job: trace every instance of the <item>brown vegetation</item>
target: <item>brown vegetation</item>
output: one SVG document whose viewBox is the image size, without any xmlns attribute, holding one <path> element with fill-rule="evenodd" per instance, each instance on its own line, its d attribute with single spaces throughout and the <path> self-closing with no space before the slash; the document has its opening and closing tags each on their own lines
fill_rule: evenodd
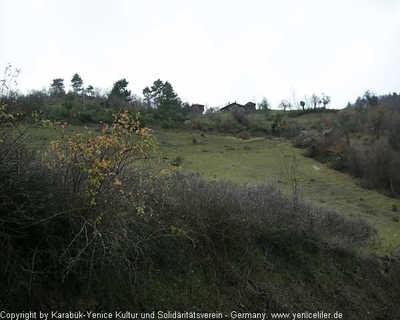
<svg viewBox="0 0 400 320">
<path fill-rule="evenodd" d="M 366 109 L 363 113 L 350 109 L 346 109 L 339 112 L 336 118 L 332 118 L 329 130 L 309 130 L 302 132 L 294 141 L 294 146 L 308 148 L 307 155 L 325 162 L 329 162 L 333 168 L 349 172 L 355 176 L 361 178 L 364 186 L 381 190 L 389 193 L 394 196 L 400 194 L 400 155 L 398 141 L 400 141 L 400 114 L 398 110 L 391 110 L 381 105 Z"/>
</svg>

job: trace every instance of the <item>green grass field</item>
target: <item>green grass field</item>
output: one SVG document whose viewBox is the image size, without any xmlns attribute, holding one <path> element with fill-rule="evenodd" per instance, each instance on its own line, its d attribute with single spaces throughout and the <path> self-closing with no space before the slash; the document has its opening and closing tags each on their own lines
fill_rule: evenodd
<svg viewBox="0 0 400 320">
<path fill-rule="evenodd" d="M 372 190 L 367 190 L 359 186 L 356 180 L 346 174 L 335 171 L 312 159 L 302 156 L 303 150 L 292 147 L 289 141 L 282 139 L 254 138 L 247 140 L 239 140 L 232 136 L 206 134 L 202 137 L 199 133 L 181 132 L 169 132 L 156 130 L 156 134 L 160 142 L 161 150 L 172 159 L 178 156 L 183 157 L 183 168 L 188 171 L 200 173 L 210 179 L 225 179 L 234 181 L 238 183 L 251 183 L 276 182 L 281 185 L 283 190 L 289 192 L 293 189 L 294 176 L 297 181 L 297 186 L 304 199 L 317 206 L 336 210 L 348 216 L 355 217 L 361 216 L 369 221 L 378 229 L 385 244 L 392 245 L 400 245 L 400 223 L 395 221 L 400 213 L 391 211 L 393 204 L 400 208 L 400 201 L 388 197 Z M 197 143 L 192 143 L 194 137 Z"/>
<path fill-rule="evenodd" d="M 267 182 L 276 182 L 287 192 L 291 192 L 295 178 L 297 183 L 297 187 L 303 197 L 309 202 L 316 206 L 336 210 L 348 216 L 355 217 L 361 216 L 372 223 L 378 230 L 384 244 L 391 246 L 400 244 L 400 223 L 395 221 L 400 218 L 400 212 L 392 212 L 393 204 L 400 208 L 400 201 L 386 196 L 372 190 L 367 190 L 359 186 L 356 180 L 345 174 L 335 171 L 312 159 L 302 156 L 303 150 L 292 147 L 289 141 L 282 139 L 270 139 L 262 137 L 255 137 L 249 140 L 240 140 L 233 136 L 200 133 L 180 131 L 167 131 L 156 129 L 155 133 L 159 141 L 161 150 L 171 161 L 178 156 L 183 158 L 182 168 L 185 170 L 202 174 L 208 179 L 226 179 L 242 184 L 255 184 Z M 39 150 L 45 147 L 51 139 L 55 138 L 61 131 L 57 126 L 48 128 L 30 128 L 31 146 Z M 76 126 L 68 126 L 64 132 L 68 134 L 85 128 Z M 93 131 L 100 128 L 93 126 Z"/>
</svg>

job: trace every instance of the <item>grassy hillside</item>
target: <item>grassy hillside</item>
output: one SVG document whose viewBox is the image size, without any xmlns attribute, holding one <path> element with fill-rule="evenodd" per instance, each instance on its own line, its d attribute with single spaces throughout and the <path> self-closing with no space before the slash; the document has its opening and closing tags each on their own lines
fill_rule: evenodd
<svg viewBox="0 0 400 320">
<path fill-rule="evenodd" d="M 400 256 L 398 251 L 377 255 L 371 248 L 383 249 L 376 241 L 376 231 L 372 225 L 358 217 L 366 218 L 375 225 L 387 244 L 396 244 L 398 225 L 393 220 L 390 204 L 396 203 L 380 194 L 359 188 L 349 177 L 324 167 L 311 159 L 301 157 L 301 150 L 292 148 L 284 139 L 255 138 L 242 140 L 229 136 L 155 130 L 166 163 L 182 162 L 183 171 L 200 173 L 205 176 L 187 174 L 150 157 L 140 158 L 149 166 L 137 165 L 129 166 L 122 170 L 117 165 L 94 203 L 82 191 L 92 178 L 81 171 L 89 162 L 79 162 L 82 155 L 97 157 L 93 150 L 99 150 L 100 167 L 90 167 L 90 172 L 109 168 L 115 158 L 124 155 L 102 143 L 114 135 L 110 133 L 93 143 L 78 136 L 79 145 L 68 139 L 67 144 L 58 146 L 67 153 L 49 166 L 45 159 L 26 151 L 23 144 L 1 143 L 0 193 L 5 200 L 0 203 L 0 258 L 7 263 L 0 265 L 1 287 L 0 308 L 10 311 L 33 309 L 67 311 L 71 310 L 151 312 L 173 310 L 221 311 L 227 314 L 233 310 L 244 312 L 309 312 L 321 311 L 342 313 L 344 319 L 399 319 Z M 53 128 L 36 128 L 31 131 L 30 149 L 41 154 L 47 142 L 59 133 Z M 80 127 L 69 127 L 65 133 L 72 136 Z M 294 184 L 300 193 L 292 193 Z M 314 206 L 301 201 L 302 196 Z M 334 206 L 342 213 L 331 211 Z M 120 140 L 128 148 L 127 140 Z M 49 158 L 57 159 L 57 152 Z"/>
<path fill-rule="evenodd" d="M 160 150 L 168 157 L 170 162 L 177 157 L 183 157 L 182 168 L 190 172 L 203 174 L 208 179 L 214 180 L 223 179 L 243 184 L 257 184 L 275 181 L 287 192 L 293 191 L 293 178 L 296 178 L 297 188 L 305 200 L 319 207 L 336 210 L 349 217 L 361 217 L 372 223 L 379 231 L 385 245 L 391 246 L 400 244 L 400 213 L 392 211 L 393 205 L 400 209 L 400 200 L 390 198 L 373 190 L 364 189 L 358 185 L 358 181 L 348 175 L 331 169 L 327 166 L 310 158 L 304 157 L 302 149 L 293 148 L 288 140 L 277 138 L 254 137 L 249 140 L 238 140 L 236 136 L 183 131 L 170 131 L 155 129 L 155 133 L 160 145 Z M 30 130 L 31 138 L 30 144 L 39 150 L 48 144 L 50 140 L 57 136 L 61 131 L 67 134 L 72 134 L 79 130 L 84 132 L 85 127 L 77 126 L 68 126 L 63 131 L 59 127 L 45 128 L 34 128 Z M 308 123 L 312 122 L 314 118 L 324 117 L 324 114 L 309 114 L 297 118 L 301 118 Z M 92 126 L 91 130 L 99 132 L 99 126 Z"/>
<path fill-rule="evenodd" d="M 345 215 L 353 217 L 363 217 L 377 227 L 385 243 L 391 245 L 400 245 L 400 223 L 395 221 L 400 214 L 392 211 L 393 204 L 400 208 L 400 200 L 392 199 L 375 191 L 365 189 L 359 186 L 356 180 L 343 173 L 335 171 L 312 159 L 302 156 L 303 150 L 292 147 L 290 142 L 284 139 L 253 138 L 249 140 L 240 140 L 235 137 L 231 136 L 184 132 L 176 132 L 156 131 L 161 146 L 161 150 L 172 159 L 178 156 L 183 158 L 183 169 L 203 174 L 209 179 L 225 179 L 244 184 L 250 183 L 255 184 L 270 181 L 277 181 L 286 192 L 292 190 L 293 178 L 292 168 L 294 165 L 294 172 L 298 188 L 303 197 L 312 204 L 320 207 L 337 210 Z M 197 143 L 192 143 L 194 138 Z"/>
</svg>

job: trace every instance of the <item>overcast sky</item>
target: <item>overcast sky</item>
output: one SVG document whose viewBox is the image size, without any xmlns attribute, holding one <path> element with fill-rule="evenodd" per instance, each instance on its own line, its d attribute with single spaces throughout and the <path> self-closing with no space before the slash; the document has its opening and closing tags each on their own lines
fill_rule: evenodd
<svg viewBox="0 0 400 320">
<path fill-rule="evenodd" d="M 324 93 L 331 96 L 333 108 L 341 108 L 368 89 L 378 94 L 400 91 L 400 0 L 300 0 L 282 0 L 278 1 L 260 0 L 167 0 L 0 0 L 0 66 L 3 70 L 7 62 L 23 70 L 19 78 L 19 90 L 48 88 L 53 78 L 63 78 L 68 89 L 73 73 L 80 74 L 86 85 L 108 89 L 119 79 L 126 78 L 133 93 L 141 96 L 143 88 L 150 85 L 157 79 L 170 82 L 183 101 L 206 104 L 210 106 L 223 106 L 229 102 L 259 102 L 265 95 L 275 108 L 283 98 L 301 100 L 307 95 Z"/>
</svg>

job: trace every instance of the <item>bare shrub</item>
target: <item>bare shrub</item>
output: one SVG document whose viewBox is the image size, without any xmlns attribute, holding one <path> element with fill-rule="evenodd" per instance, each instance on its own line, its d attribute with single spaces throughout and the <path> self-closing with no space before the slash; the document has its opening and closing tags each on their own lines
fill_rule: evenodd
<svg viewBox="0 0 400 320">
<path fill-rule="evenodd" d="M 318 131 L 314 130 L 303 131 L 297 138 L 293 139 L 294 146 L 307 148 L 305 155 L 316 159 L 322 162 L 329 162 L 334 169 L 343 170 L 349 167 L 349 148 L 345 141 L 343 136 L 340 131 L 332 128 L 320 133 Z"/>
<path fill-rule="evenodd" d="M 238 139 L 247 140 L 251 138 L 251 134 L 247 131 L 244 131 L 240 132 L 237 136 Z"/>
<path fill-rule="evenodd" d="M 203 131 L 209 131 L 215 129 L 215 125 L 209 117 L 207 118 L 203 116 L 197 116 L 199 117 L 194 117 L 191 122 L 192 125 L 192 129 Z"/>
<path fill-rule="evenodd" d="M 339 112 L 336 124 L 336 126 L 344 136 L 349 147 L 351 146 L 350 139 L 350 135 L 355 132 L 359 131 L 361 127 L 361 121 L 359 115 L 355 112 L 351 110 L 346 109 Z"/>
<path fill-rule="evenodd" d="M 184 229 L 194 242 L 201 246 L 209 246 L 233 250 L 233 245 L 246 247 L 246 243 L 268 238 L 277 232 L 283 237 L 290 237 L 293 241 L 311 239 L 323 239 L 330 238 L 340 242 L 355 245 L 366 244 L 373 240 L 376 231 L 371 226 L 359 219 L 350 220 L 332 211 L 314 209 L 300 200 L 297 195 L 293 198 L 285 196 L 273 185 L 251 186 L 241 187 L 229 182 L 220 181 L 216 182 L 207 182 L 197 175 L 190 176 L 178 175 L 175 179 L 169 190 L 158 190 L 155 195 L 168 194 L 168 198 L 163 198 L 163 202 L 168 203 L 162 216 L 175 217 L 177 224 Z M 241 238 L 237 238 L 237 234 L 241 234 Z"/>
<path fill-rule="evenodd" d="M 320 135 L 317 130 L 305 130 L 300 133 L 297 137 L 292 140 L 295 147 L 302 148 L 309 148 L 315 145 L 320 137 Z"/>
<path fill-rule="evenodd" d="M 391 190 L 393 194 L 400 192 L 400 152 L 396 151 L 392 149 L 388 140 L 381 138 L 380 140 L 375 142 L 367 148 L 365 148 L 365 155 L 361 164 L 363 173 L 364 173 L 363 178 L 364 182 L 367 186 L 372 187 Z"/>
<path fill-rule="evenodd" d="M 384 126 L 386 128 L 387 138 L 388 136 L 388 141 L 393 150 L 399 151 L 400 149 L 400 112 L 393 112 L 389 117 L 385 117 L 385 121 Z"/>
<path fill-rule="evenodd" d="M 237 133 L 244 129 L 244 128 L 235 118 L 231 112 L 227 112 L 223 114 L 222 113 L 220 119 L 219 117 L 218 130 L 221 132 L 233 133 Z"/>
<path fill-rule="evenodd" d="M 282 136 L 289 138 L 291 138 L 299 135 L 301 131 L 301 127 L 299 123 L 295 120 L 290 120 L 284 119 L 282 122 L 282 129 L 283 131 Z"/>
<path fill-rule="evenodd" d="M 244 126 L 248 126 L 249 124 L 249 119 L 244 110 L 239 109 L 235 109 L 231 112 L 236 121 Z"/>
</svg>

